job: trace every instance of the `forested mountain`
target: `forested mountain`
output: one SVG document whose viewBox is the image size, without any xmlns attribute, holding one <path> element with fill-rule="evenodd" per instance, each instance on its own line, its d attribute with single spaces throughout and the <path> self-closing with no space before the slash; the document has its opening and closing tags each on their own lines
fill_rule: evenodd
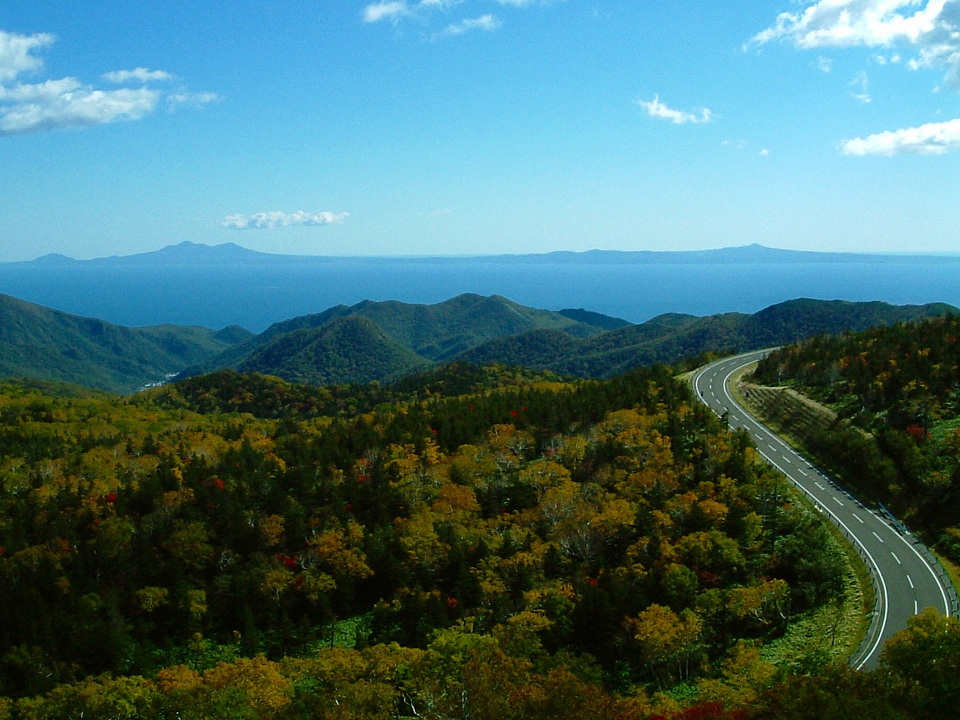
<svg viewBox="0 0 960 720">
<path fill-rule="evenodd" d="M 260 335 L 184 372 L 184 376 L 224 368 L 275 375 L 294 382 L 365 382 L 399 377 L 413 368 L 453 359 L 475 364 L 495 363 L 520 366 L 583 378 L 601 378 L 657 362 L 675 363 L 704 353 L 754 349 L 792 341 L 818 333 L 861 329 L 875 325 L 942 314 L 952 309 L 949 305 L 894 306 L 883 303 L 855 303 L 840 301 L 797 300 L 779 304 L 752 315 L 734 313 L 703 317 L 667 313 L 637 326 L 584 310 L 566 310 L 556 313 L 524 307 L 503 298 L 464 295 L 437 305 L 413 305 L 396 302 L 364 302 L 352 307 L 338 306 L 320 314 L 305 316 L 276 324 Z M 329 339 L 332 327 L 346 318 L 365 318 L 371 325 L 352 325 L 349 357 Z"/>
<path fill-rule="evenodd" d="M 166 325 L 141 328 L 127 328 L 96 319 L 76 316 L 29 303 L 0 294 L 0 376 L 13 376 L 66 381 L 118 392 L 130 392 L 148 383 L 163 380 L 166 376 L 221 352 L 236 343 L 249 338 L 252 334 L 240 328 L 230 327 L 217 332 L 203 328 Z"/>
<path fill-rule="evenodd" d="M 847 481 L 858 486 L 863 494 L 885 503 L 956 561 L 960 561 L 960 341 L 960 316 L 953 314 L 944 317 L 875 328 L 865 332 L 817 337 L 782 348 L 761 363 L 755 376 L 758 383 L 789 385 L 836 410 L 840 418 L 831 426 L 808 432 L 810 444 L 824 456 L 829 456 Z"/>
<path fill-rule="evenodd" d="M 211 360 L 188 370 L 185 375 L 226 368 L 277 375 L 289 380 L 332 378 L 334 382 L 364 382 L 389 376 L 399 376 L 417 366 L 448 360 L 468 349 L 494 338 L 510 336 L 536 329 L 562 330 L 568 336 L 583 337 L 603 332 L 597 323 L 607 316 L 590 313 L 590 322 L 582 322 L 555 312 L 525 307 L 501 297 L 465 294 L 434 305 L 365 301 L 350 307 L 339 305 L 318 314 L 303 316 L 274 324 L 263 333 Z M 359 356 L 366 354 L 379 358 L 371 367 L 375 373 L 360 365 L 351 372 L 332 346 L 330 356 L 336 368 L 332 371 L 312 363 L 327 355 L 310 350 L 317 344 L 327 345 L 331 327 L 351 317 L 354 339 L 351 350 Z M 619 322 L 609 317 L 606 322 Z"/>
<path fill-rule="evenodd" d="M 292 382 L 320 385 L 342 384 L 361 379 L 365 381 L 385 379 L 410 372 L 428 363 L 426 359 L 393 339 L 373 321 L 361 315 L 350 315 L 335 318 L 317 328 L 304 328 L 275 335 L 271 340 L 254 348 L 237 367 L 244 372 L 264 371 L 284 378 Z"/>
<path fill-rule="evenodd" d="M 0 295 L 0 375 L 65 381 L 118 392 L 129 392 L 178 372 L 185 377 L 224 368 L 275 375 L 292 382 L 320 385 L 395 380 L 411 372 L 454 360 L 477 364 L 517 365 L 581 378 L 601 378 L 654 362 L 675 362 L 709 352 L 756 348 L 790 341 L 818 333 L 854 329 L 943 313 L 951 308 L 942 304 L 897 307 L 879 303 L 801 300 L 782 303 L 752 315 L 730 314 L 702 317 L 665 314 L 639 325 L 580 309 L 554 312 L 525 307 L 498 296 L 485 297 L 467 294 L 433 305 L 365 301 L 351 307 L 335 306 L 322 313 L 294 318 L 274 325 L 258 336 L 234 326 L 217 332 L 203 328 L 166 325 L 142 328 L 129 328 L 64 313 Z"/>
<path fill-rule="evenodd" d="M 520 365 L 581 377 L 603 377 L 635 367 L 658 362 L 673 363 L 708 352 L 744 351 L 772 346 L 823 333 L 833 333 L 943 314 L 955 309 L 948 305 L 895 306 L 877 302 L 865 303 L 801 299 L 778 304 L 752 315 L 734 313 L 702 317 L 672 314 L 658 317 L 639 325 L 624 327 L 584 339 L 571 337 L 561 332 L 537 331 L 489 342 L 462 354 L 459 359 L 478 363 L 495 362 Z"/>
</svg>

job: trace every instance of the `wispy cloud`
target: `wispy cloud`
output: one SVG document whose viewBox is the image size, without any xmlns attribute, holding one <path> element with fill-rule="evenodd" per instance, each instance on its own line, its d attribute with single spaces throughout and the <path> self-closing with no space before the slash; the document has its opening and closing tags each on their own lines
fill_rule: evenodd
<svg viewBox="0 0 960 720">
<path fill-rule="evenodd" d="M 640 100 L 634 101 L 651 117 L 666 120 L 674 124 L 707 123 L 711 121 L 713 117 L 712 111 L 704 107 L 697 114 L 673 109 L 660 101 L 659 96 L 655 94 L 653 100 L 648 101 Z"/>
<path fill-rule="evenodd" d="M 361 12 L 362 21 L 367 24 L 386 22 L 396 26 L 405 21 L 414 21 L 428 28 L 438 28 L 433 31 L 425 34 L 431 40 L 462 35 L 474 30 L 491 31 L 496 30 L 503 26 L 503 21 L 495 15 L 487 13 L 477 16 L 457 17 L 452 13 L 452 9 L 462 6 L 488 5 L 492 2 L 501 6 L 519 9 L 538 6 L 549 6 L 566 0 L 474 0 L 380 0 L 366 5 Z M 437 17 L 444 19 L 438 22 Z"/>
<path fill-rule="evenodd" d="M 410 8 L 406 2 L 401 0 L 395 1 L 373 3 L 365 7 L 362 12 L 362 18 L 365 23 L 374 23 L 386 20 L 390 20 L 395 21 L 402 17 L 410 14 Z"/>
<path fill-rule="evenodd" d="M 222 101 L 223 97 L 216 93 L 209 92 L 193 93 L 180 91 L 167 94 L 166 99 L 169 108 L 174 109 L 179 106 L 186 106 L 196 108 L 201 107 L 210 103 Z"/>
<path fill-rule="evenodd" d="M 349 213 L 343 212 L 339 213 L 323 212 L 314 214 L 301 211 L 286 213 L 278 211 L 262 212 L 251 215 L 236 214 L 225 217 L 220 223 L 221 227 L 240 230 L 247 229 L 269 229 L 292 226 L 322 226 L 341 222 L 348 217 Z"/>
<path fill-rule="evenodd" d="M 188 103 L 184 98 L 201 105 L 219 97 L 211 93 L 190 94 L 183 91 L 171 93 L 146 86 L 151 82 L 173 80 L 172 76 L 164 71 L 141 68 L 108 72 L 102 76 L 106 81 L 116 84 L 136 83 L 138 87 L 123 87 L 104 91 L 73 77 L 29 83 L 19 80 L 24 74 L 41 72 L 44 62 L 35 53 L 54 44 L 56 38 L 49 34 L 21 35 L 0 30 L 0 135 L 11 135 L 65 128 L 79 128 L 125 121 L 138 120 L 154 112 L 165 96 L 171 108 Z"/>
<path fill-rule="evenodd" d="M 490 13 L 476 18 L 470 18 L 448 25 L 444 30 L 433 35 L 431 39 L 437 39 L 443 37 L 447 37 L 458 36 L 473 31 L 477 30 L 489 32 L 495 31 L 503 26 L 503 22 L 498 18 Z"/>
<path fill-rule="evenodd" d="M 499 4 L 520 7 L 525 7 L 538 5 L 543 6 L 565 1 L 566 0 L 493 0 Z"/>
<path fill-rule="evenodd" d="M 960 118 L 945 122 L 925 124 L 914 128 L 908 128 L 874 134 L 864 138 L 857 138 L 842 142 L 843 154 L 857 156 L 875 155 L 888 156 L 907 154 L 938 155 L 953 151 L 960 150 Z"/>
<path fill-rule="evenodd" d="M 133 70 L 122 70 L 109 72 L 102 75 L 103 79 L 116 84 L 124 84 L 133 81 L 144 83 L 173 80 L 173 76 L 165 71 L 155 70 L 150 70 L 147 68 L 139 67 Z"/>
<path fill-rule="evenodd" d="M 847 86 L 855 88 L 851 95 L 858 100 L 866 104 L 873 101 L 868 91 L 869 85 L 869 79 L 865 71 L 860 71 Z"/>
<path fill-rule="evenodd" d="M 787 41 L 802 49 L 858 46 L 884 48 L 903 46 L 915 48 L 917 56 L 910 61 L 913 67 L 947 68 L 947 84 L 960 91 L 960 3 L 955 0 L 819 0 L 799 12 L 787 12 L 779 14 L 774 25 L 755 35 L 744 47 L 756 46 L 776 41 Z"/>
</svg>

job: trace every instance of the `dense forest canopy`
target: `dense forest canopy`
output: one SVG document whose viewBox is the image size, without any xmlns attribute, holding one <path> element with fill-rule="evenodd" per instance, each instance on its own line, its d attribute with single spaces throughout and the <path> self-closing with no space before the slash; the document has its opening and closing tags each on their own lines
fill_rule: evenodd
<svg viewBox="0 0 960 720">
<path fill-rule="evenodd" d="M 731 669 L 739 663 L 758 684 L 774 676 L 755 648 L 783 635 L 793 619 L 844 594 L 842 553 L 817 515 L 796 500 L 742 434 L 729 433 L 665 368 L 643 369 L 605 381 L 560 382 L 556 377 L 503 368 L 455 365 L 394 387 L 302 388 L 269 378 L 223 372 L 124 399 L 67 386 L 12 381 L 0 387 L 0 685 L 17 717 L 39 717 L 59 703 L 91 703 L 90 692 L 152 703 L 156 714 L 226 717 L 214 697 L 228 687 L 246 688 L 245 711 L 262 717 L 282 708 L 292 717 L 337 716 L 316 693 L 334 677 L 353 677 L 359 716 L 449 716 L 454 689 L 474 680 L 478 667 L 526 682 L 529 717 L 553 702 L 587 702 L 638 718 L 650 713 L 652 694 L 679 686 L 699 687 L 704 698 L 731 692 Z M 547 690 L 561 683 L 569 688 L 566 700 Z"/>
<path fill-rule="evenodd" d="M 820 336 L 778 350 L 761 362 L 754 377 L 762 383 L 789 385 L 835 409 L 839 416 L 837 422 L 809 438 L 810 443 L 865 495 L 889 505 L 956 561 L 960 561 L 960 341 L 960 316 L 953 314 L 944 317 L 894 325 L 846 335 Z"/>
</svg>

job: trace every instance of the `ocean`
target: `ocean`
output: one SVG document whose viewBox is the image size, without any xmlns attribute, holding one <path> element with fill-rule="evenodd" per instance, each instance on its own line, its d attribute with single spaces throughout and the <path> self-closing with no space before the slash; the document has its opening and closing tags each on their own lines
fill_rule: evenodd
<svg viewBox="0 0 960 720">
<path fill-rule="evenodd" d="M 911 258 L 881 262 L 739 263 L 701 263 L 533 262 L 475 259 L 336 259 L 301 264 L 145 265 L 0 263 L 0 292 L 34 303 L 127 326 L 141 326 L 168 323 L 219 328 L 236 324 L 258 333 L 274 322 L 321 311 L 337 304 L 351 305 L 363 300 L 396 300 L 412 303 L 436 303 L 463 293 L 498 294 L 524 305 L 546 309 L 583 308 L 639 323 L 666 312 L 705 315 L 727 312 L 752 313 L 779 302 L 794 298 L 837 299 L 856 301 L 880 300 L 895 304 L 949 303 L 960 307 L 960 258 L 947 258 L 940 262 Z"/>
</svg>

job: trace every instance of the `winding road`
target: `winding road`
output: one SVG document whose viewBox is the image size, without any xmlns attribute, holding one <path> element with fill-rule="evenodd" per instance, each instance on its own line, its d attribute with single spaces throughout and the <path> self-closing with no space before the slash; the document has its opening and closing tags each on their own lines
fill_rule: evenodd
<svg viewBox="0 0 960 720">
<path fill-rule="evenodd" d="M 871 624 L 863 643 L 851 659 L 852 667 L 869 670 L 876 667 L 884 644 L 889 637 L 906 627 L 909 618 L 931 606 L 947 616 L 955 613 L 956 595 L 939 566 L 919 540 L 893 518 L 863 505 L 805 459 L 743 408 L 732 396 L 729 387 L 731 377 L 739 370 L 765 356 L 769 349 L 723 359 L 699 369 L 693 376 L 693 387 L 700 400 L 720 416 L 726 415 L 730 427 L 745 430 L 751 435 L 761 455 L 782 473 L 810 499 L 817 509 L 826 515 L 842 532 L 864 561 L 872 577 L 876 598 L 876 605 Z"/>
</svg>

